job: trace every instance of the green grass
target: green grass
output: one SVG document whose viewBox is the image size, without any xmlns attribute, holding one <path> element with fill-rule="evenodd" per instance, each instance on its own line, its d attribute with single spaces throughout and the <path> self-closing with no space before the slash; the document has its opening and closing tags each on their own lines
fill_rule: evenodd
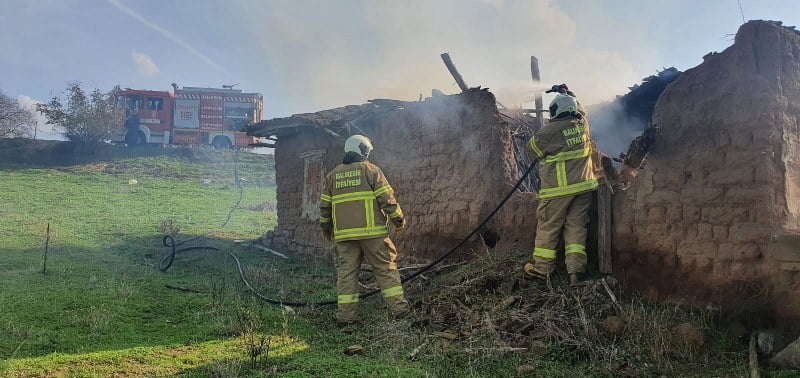
<svg viewBox="0 0 800 378">
<path fill-rule="evenodd" d="M 238 166 L 244 181 L 244 199 L 225 230 L 217 230 L 240 195 L 233 181 L 233 155 L 232 151 L 131 149 L 117 151 L 102 159 L 87 159 L 76 165 L 44 160 L 40 167 L 16 163 L 0 163 L 0 376 L 125 376 L 452 377 L 489 377 L 514 375 L 517 365 L 533 364 L 537 375 L 559 377 L 610 376 L 622 373 L 611 364 L 595 367 L 568 346 L 555 345 L 545 358 L 531 353 L 468 353 L 465 348 L 492 347 L 493 339 L 460 339 L 450 347 L 439 345 L 428 327 L 389 319 L 377 299 L 363 301 L 363 327 L 341 328 L 332 325 L 333 308 L 304 308 L 287 310 L 255 300 L 242 286 L 228 255 L 205 251 L 178 255 L 172 268 L 163 274 L 156 267 L 168 249 L 161 245 L 161 223 L 170 219 L 182 229 L 179 239 L 214 231 L 201 242 L 235 252 L 242 260 L 248 278 L 259 291 L 274 297 L 317 300 L 334 299 L 335 274 L 328 257 L 285 260 L 233 240 L 253 240 L 276 225 L 275 207 L 274 164 L 271 158 L 241 153 Z M 742 348 L 709 322 L 709 350 L 705 356 L 724 353 L 726 357 L 710 373 L 692 364 L 654 365 L 648 355 L 626 355 L 649 346 L 620 345 L 618 360 L 640 364 L 633 371 L 652 373 L 662 371 L 698 376 L 738 374 L 745 371 Z M 507 267 L 524 257 L 506 254 L 507 261 L 475 261 L 422 286 L 426 293 L 412 292 L 412 299 L 434 300 L 462 275 L 471 276 L 495 269 L 498 276 L 507 276 Z M 632 320 L 669 322 L 688 314 L 667 306 L 654 306 L 626 297 L 624 305 Z M 46 274 L 41 274 L 47 224 L 52 228 Z M 488 309 L 502 298 L 484 293 L 471 298 Z M 364 356 L 344 356 L 343 350 L 354 343 L 364 346 Z M 413 361 L 408 357 L 419 346 L 421 351 Z M 200 293 L 175 290 L 166 286 L 195 290 Z"/>
<path fill-rule="evenodd" d="M 174 156 L 130 156 L 82 165 L 45 168 L 15 165 L 0 168 L 0 356 L 0 376 L 105 376 L 119 374 L 130 376 L 175 375 L 200 376 L 270 375 L 319 376 L 332 372 L 344 376 L 420 376 L 422 371 L 412 365 L 400 366 L 386 353 L 371 353 L 366 357 L 343 358 L 341 352 L 349 344 L 360 342 L 358 336 L 330 328 L 331 309 L 318 309 L 288 316 L 279 308 L 254 301 L 242 288 L 229 257 L 213 252 L 195 252 L 177 257 L 174 267 L 164 274 L 155 268 L 167 249 L 161 245 L 160 223 L 171 218 L 181 227 L 181 238 L 217 230 L 240 195 L 232 181 L 233 153 L 211 151 L 205 163 Z M 240 257 L 252 282 L 267 294 L 326 300 L 333 297 L 333 272 L 329 265 L 280 261 L 274 256 L 232 241 L 254 239 L 276 225 L 276 213 L 260 209 L 275 202 L 274 173 L 271 158 L 241 154 L 238 174 L 245 178 L 244 199 L 227 227 L 200 241 L 236 252 Z M 252 365 L 247 355 L 248 341 L 260 334 L 270 341 L 270 352 Z M 47 223 L 51 230 L 46 276 L 41 273 Z M 201 290 L 202 294 L 168 289 L 166 285 Z M 288 290 L 278 290 L 274 285 L 284 285 Z M 211 177 L 209 186 L 201 181 Z"/>
</svg>

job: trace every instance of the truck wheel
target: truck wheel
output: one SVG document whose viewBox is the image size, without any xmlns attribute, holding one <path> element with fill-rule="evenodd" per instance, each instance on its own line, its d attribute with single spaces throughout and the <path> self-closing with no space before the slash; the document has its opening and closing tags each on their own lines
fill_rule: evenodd
<svg viewBox="0 0 800 378">
<path fill-rule="evenodd" d="M 214 138 L 212 142 L 212 146 L 217 149 L 228 149 L 232 148 L 232 145 L 230 141 L 227 137 L 219 136 L 218 136 Z"/>
</svg>

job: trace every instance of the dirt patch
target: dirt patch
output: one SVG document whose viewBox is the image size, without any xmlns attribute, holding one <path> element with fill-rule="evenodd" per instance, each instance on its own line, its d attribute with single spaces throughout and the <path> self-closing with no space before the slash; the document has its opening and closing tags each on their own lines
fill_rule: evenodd
<svg viewBox="0 0 800 378">
<path fill-rule="evenodd" d="M 276 211 L 277 207 L 275 203 L 276 202 L 269 201 L 250 206 L 245 207 L 246 210 L 253 211 L 264 212 L 268 212 L 272 213 Z"/>
<path fill-rule="evenodd" d="M 58 169 L 60 171 L 70 173 L 106 173 L 110 164 L 102 162 L 98 163 L 83 165 L 72 166 Z"/>
</svg>

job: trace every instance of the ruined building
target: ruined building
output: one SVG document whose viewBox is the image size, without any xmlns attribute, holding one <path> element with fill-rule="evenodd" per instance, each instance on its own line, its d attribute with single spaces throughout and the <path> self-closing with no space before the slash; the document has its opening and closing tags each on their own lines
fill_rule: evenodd
<svg viewBox="0 0 800 378">
<path fill-rule="evenodd" d="M 267 235 L 266 244 L 290 252 L 314 252 L 333 249 L 331 243 L 322 241 L 318 224 L 320 196 L 324 175 L 342 161 L 344 139 L 353 134 L 362 134 L 372 138 L 375 149 L 369 158 L 382 168 L 393 188 L 407 218 L 407 231 L 393 237 L 403 257 L 430 258 L 443 253 L 478 225 L 512 187 L 520 175 L 512 141 L 512 130 L 498 112 L 494 96 L 486 90 L 473 89 L 458 95 L 440 95 L 421 101 L 406 102 L 390 100 L 374 100 L 367 104 L 263 121 L 251 127 L 251 133 L 260 136 L 277 136 L 275 151 L 278 210 L 278 227 Z M 509 241 L 525 237 L 531 242 L 535 229 L 535 194 L 519 192 L 510 205 L 519 204 L 519 209 L 502 213 L 483 235 L 486 243 L 494 245 L 498 238 Z"/>
<path fill-rule="evenodd" d="M 742 301 L 785 318 L 800 318 L 800 183 L 800 34 L 773 22 L 755 21 L 744 24 L 736 35 L 735 44 L 721 53 L 707 55 L 703 64 L 687 71 L 668 86 L 658 100 L 652 122 L 656 128 L 654 148 L 637 176 L 625 191 L 618 192 L 612 197 L 610 235 L 614 274 L 633 287 L 658 297 L 675 296 L 701 303 L 725 304 Z M 494 96 L 486 90 L 470 90 L 458 95 L 438 96 L 417 102 L 378 100 L 366 104 L 264 121 L 249 128 L 252 135 L 276 137 L 276 159 L 279 226 L 265 237 L 265 244 L 286 251 L 329 251 L 333 247 L 319 238 L 318 203 L 324 175 L 340 162 L 344 138 L 352 134 L 364 134 L 373 139 L 376 149 L 370 159 L 383 168 L 410 222 L 405 233 L 395 236 L 400 254 L 424 259 L 438 256 L 462 238 L 493 209 L 521 174 L 514 146 L 515 125 L 498 113 Z M 472 246 L 498 244 L 497 251 L 532 248 L 535 229 L 536 193 L 517 193 Z M 519 268 L 509 266 L 509 275 Z"/>
<path fill-rule="evenodd" d="M 687 71 L 667 88 L 657 103 L 652 123 L 659 129 L 652 150 L 643 169 L 627 191 L 615 196 L 613 210 L 614 272 L 636 287 L 661 296 L 677 295 L 704 303 L 725 304 L 744 300 L 772 311 L 779 317 L 800 317 L 800 243 L 796 243 L 800 229 L 800 34 L 773 22 L 753 21 L 741 26 L 733 45 L 721 53 L 709 54 L 701 65 Z"/>
</svg>

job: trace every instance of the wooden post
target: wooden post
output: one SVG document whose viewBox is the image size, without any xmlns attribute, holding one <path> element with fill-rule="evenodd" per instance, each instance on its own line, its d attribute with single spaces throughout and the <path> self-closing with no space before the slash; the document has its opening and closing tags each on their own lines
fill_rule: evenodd
<svg viewBox="0 0 800 378">
<path fill-rule="evenodd" d="M 535 95 L 535 104 L 536 116 L 537 130 L 542 128 L 544 126 L 543 111 L 544 110 L 543 105 L 542 93 L 538 89 Z M 535 56 L 531 56 L 531 67 L 532 79 L 535 84 L 540 84 L 541 80 L 538 60 Z"/>
<path fill-rule="evenodd" d="M 460 74 L 456 68 L 453 62 L 448 53 L 442 53 L 441 56 L 442 60 L 460 88 L 462 92 L 466 92 L 469 88 Z"/>
<path fill-rule="evenodd" d="M 761 372 L 758 359 L 757 344 L 757 332 L 753 331 L 750 336 L 749 347 L 749 366 L 750 378 L 761 378 Z"/>
<path fill-rule="evenodd" d="M 47 225 L 45 249 L 43 259 L 43 265 L 42 274 L 46 275 L 47 271 L 47 260 L 49 248 L 50 234 L 50 224 L 48 223 Z"/>
<path fill-rule="evenodd" d="M 613 274 L 612 259 L 612 209 L 611 202 L 612 198 L 611 191 L 604 183 L 600 187 L 597 193 L 598 203 L 598 245 L 597 247 L 600 272 L 604 274 Z"/>
</svg>

